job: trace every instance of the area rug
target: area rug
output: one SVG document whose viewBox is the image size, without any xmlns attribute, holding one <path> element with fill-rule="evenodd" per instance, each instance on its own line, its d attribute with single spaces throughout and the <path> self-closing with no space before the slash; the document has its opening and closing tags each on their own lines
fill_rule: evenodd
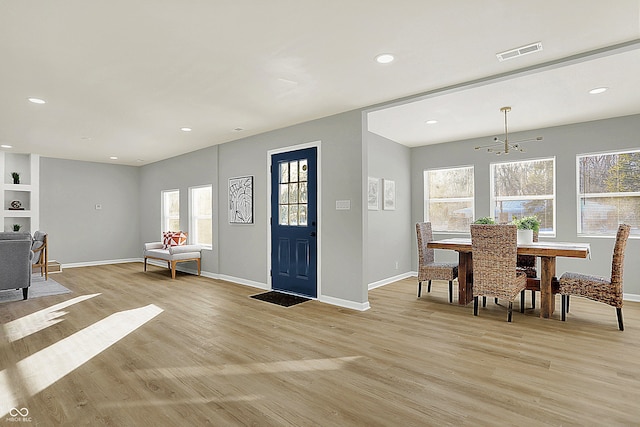
<svg viewBox="0 0 640 427">
<path fill-rule="evenodd" d="M 286 307 L 288 307 L 302 303 L 310 300 L 309 298 L 293 295 L 275 291 L 270 291 L 268 292 L 249 296 L 252 298 Z"/>
<path fill-rule="evenodd" d="M 71 293 L 71 291 L 54 280 L 49 275 L 49 279 L 45 281 L 39 274 L 33 274 L 31 285 L 29 288 L 28 299 L 38 298 L 39 297 L 56 295 L 68 293 Z M 14 301 L 23 300 L 22 289 L 14 290 L 0 290 L 0 303 Z"/>
</svg>

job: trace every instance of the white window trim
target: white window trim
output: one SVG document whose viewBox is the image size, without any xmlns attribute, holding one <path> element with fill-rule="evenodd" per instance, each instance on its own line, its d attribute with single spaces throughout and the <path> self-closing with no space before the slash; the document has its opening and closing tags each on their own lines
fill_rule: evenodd
<svg viewBox="0 0 640 427">
<path fill-rule="evenodd" d="M 203 249 L 208 250 L 212 250 L 213 246 L 212 244 L 206 244 L 195 242 L 194 239 L 196 235 L 195 224 L 197 219 L 194 214 L 193 209 L 193 190 L 204 188 L 209 188 L 211 191 L 212 201 L 213 203 L 213 186 L 210 184 L 197 186 L 189 187 L 188 192 L 189 214 L 189 242 L 194 243 L 200 245 Z M 210 218 L 212 221 L 212 229 L 213 227 L 213 206 L 212 208 L 212 213 L 210 217 L 202 217 L 205 218 Z M 213 228 L 212 230 L 212 239 L 213 237 Z"/>
<path fill-rule="evenodd" d="M 458 202 L 471 201 L 472 213 L 472 221 L 475 220 L 475 165 L 461 165 L 457 166 L 449 166 L 445 167 L 424 169 L 423 172 L 423 217 L 425 222 L 430 222 L 429 211 L 427 207 L 429 201 L 446 202 Z M 449 170 L 453 169 L 471 169 L 474 182 L 474 194 L 472 197 L 450 198 L 430 198 L 427 183 L 427 172 Z M 433 234 L 436 234 L 468 235 L 470 231 L 451 231 L 433 230 Z"/>
<path fill-rule="evenodd" d="M 636 153 L 640 152 L 640 149 L 635 148 L 633 149 L 604 151 L 585 153 L 580 153 L 576 155 L 576 166 L 575 170 L 576 174 L 576 232 L 579 237 L 598 238 L 605 238 L 607 239 L 616 238 L 616 232 L 609 234 L 595 234 L 583 233 L 581 229 L 582 219 L 580 205 L 582 198 L 615 197 L 635 197 L 640 196 L 640 192 L 623 192 L 601 193 L 590 193 L 580 194 L 580 159 L 584 157 L 589 157 L 603 155 L 611 155 L 632 153 Z M 639 237 L 631 235 L 630 234 L 629 239 L 638 239 Z"/>
<path fill-rule="evenodd" d="M 557 195 L 556 186 L 556 156 L 551 157 L 531 158 L 527 159 L 506 161 L 498 162 L 493 162 L 489 164 L 490 178 L 490 217 L 495 220 L 495 204 L 497 201 L 520 200 L 524 199 L 533 200 L 552 200 L 553 216 L 553 228 L 551 232 L 546 232 L 540 231 L 540 236 L 549 237 L 556 237 L 557 215 L 557 208 L 556 199 Z M 527 162 L 546 161 L 550 160 L 552 161 L 553 173 L 553 194 L 551 197 L 547 195 L 534 195 L 504 196 L 496 197 L 495 195 L 494 180 L 494 166 L 502 164 Z"/>
</svg>

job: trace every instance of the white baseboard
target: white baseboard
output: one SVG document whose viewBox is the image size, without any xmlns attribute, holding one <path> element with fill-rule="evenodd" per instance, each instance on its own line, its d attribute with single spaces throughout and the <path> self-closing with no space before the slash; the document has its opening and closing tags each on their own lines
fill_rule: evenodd
<svg viewBox="0 0 640 427">
<path fill-rule="evenodd" d="M 217 279 L 227 281 L 238 284 L 252 287 L 257 288 L 263 290 L 271 290 L 266 283 L 262 283 L 236 277 L 218 274 L 213 278 Z"/>
<path fill-rule="evenodd" d="M 417 276 L 417 272 L 407 272 L 402 274 L 388 278 L 368 284 L 368 290 L 370 290 L 389 284 L 409 277 L 416 276 Z"/>
<path fill-rule="evenodd" d="M 317 299 L 321 302 L 337 306 L 360 311 L 365 311 L 369 309 L 370 305 L 368 301 L 363 303 L 358 303 L 351 301 L 328 296 L 321 296 Z"/>
<path fill-rule="evenodd" d="M 106 260 L 102 261 L 94 261 L 75 263 L 71 263 L 61 264 L 62 268 L 69 268 L 82 267 L 104 265 L 115 264 L 137 262 L 143 262 L 142 258 L 131 258 L 129 259 Z"/>
<path fill-rule="evenodd" d="M 636 302 L 640 302 L 640 295 L 636 294 L 623 293 L 623 300 L 625 301 Z"/>
</svg>

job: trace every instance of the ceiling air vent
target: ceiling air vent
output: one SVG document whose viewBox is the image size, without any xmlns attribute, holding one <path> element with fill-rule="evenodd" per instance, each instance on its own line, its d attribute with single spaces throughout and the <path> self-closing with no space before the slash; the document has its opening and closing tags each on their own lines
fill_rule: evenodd
<svg viewBox="0 0 640 427">
<path fill-rule="evenodd" d="M 537 52 L 542 50 L 542 42 L 537 42 L 535 43 L 513 49 L 503 52 L 495 54 L 500 62 L 511 59 L 522 56 L 528 54 Z"/>
</svg>

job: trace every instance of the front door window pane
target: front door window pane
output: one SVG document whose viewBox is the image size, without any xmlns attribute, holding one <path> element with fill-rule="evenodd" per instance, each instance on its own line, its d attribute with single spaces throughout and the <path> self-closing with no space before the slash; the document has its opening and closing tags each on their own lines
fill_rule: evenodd
<svg viewBox="0 0 640 427">
<path fill-rule="evenodd" d="M 286 184 L 280 184 L 280 191 L 279 204 L 281 205 L 290 203 L 289 202 L 289 198 L 288 196 L 289 192 L 288 185 Z"/>
<path fill-rule="evenodd" d="M 289 203 L 292 204 L 297 204 L 298 202 L 298 184 L 296 183 L 290 183 L 289 186 Z"/>
<path fill-rule="evenodd" d="M 279 224 L 282 225 L 287 225 L 289 224 L 288 219 L 288 205 L 281 205 L 280 208 L 280 213 Z"/>
<path fill-rule="evenodd" d="M 307 183 L 305 182 L 300 182 L 299 185 L 299 201 L 300 203 L 304 203 L 306 204 L 308 200 L 307 197 Z"/>
<path fill-rule="evenodd" d="M 284 162 L 280 164 L 280 183 L 285 183 L 289 182 L 289 167 L 288 169 L 289 164 L 285 162 Z"/>
</svg>

